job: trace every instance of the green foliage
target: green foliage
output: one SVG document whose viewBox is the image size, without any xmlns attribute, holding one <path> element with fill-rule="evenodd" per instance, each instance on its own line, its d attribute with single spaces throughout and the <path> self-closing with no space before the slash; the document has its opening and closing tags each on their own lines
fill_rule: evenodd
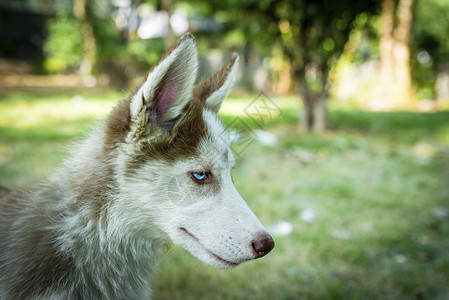
<svg viewBox="0 0 449 300">
<path fill-rule="evenodd" d="M 255 1 L 251 0 L 239 1 L 231 0 L 225 1 L 213 0 L 207 2 L 210 8 L 210 13 L 217 14 L 226 12 L 225 20 L 232 35 L 237 31 L 244 35 L 246 42 L 256 44 L 267 56 L 277 56 L 277 60 L 282 61 L 282 56 L 288 61 L 292 82 L 292 86 L 297 87 L 306 106 L 314 106 L 314 99 L 328 97 L 329 77 L 330 69 L 335 66 L 344 50 L 352 29 L 370 26 L 370 16 L 376 14 L 377 2 L 374 0 L 352 1 L 347 0 L 343 1 L 321 0 L 310 1 L 302 0 L 273 0 Z M 313 118 L 306 123 L 311 125 Z M 196 2 L 204 3 L 206 1 L 198 0 Z"/>
<path fill-rule="evenodd" d="M 124 46 L 124 42 L 120 38 L 120 32 L 112 18 L 100 18 L 91 16 L 88 21 L 92 23 L 91 24 L 95 35 L 97 51 L 97 57 L 100 62 L 103 57 L 108 57 L 112 55 L 116 52 L 116 49 L 119 49 Z"/>
<path fill-rule="evenodd" d="M 83 43 L 83 39 L 80 22 L 77 19 L 64 14 L 65 15 L 57 15 L 55 18 L 48 21 L 48 37 L 44 45 L 44 49 L 47 55 L 44 65 L 46 70 L 51 73 L 55 73 L 60 72 L 70 67 L 75 67 L 80 63 L 84 50 Z"/>
<path fill-rule="evenodd" d="M 92 18 L 91 22 L 94 28 L 97 47 L 98 58 L 101 63 L 108 60 L 112 60 L 127 61 L 128 64 L 143 64 L 143 68 L 153 65 L 165 51 L 164 46 L 164 42 L 162 38 L 156 38 L 144 40 L 138 39 L 126 41 L 120 37 L 122 33 L 116 27 L 112 19 L 106 19 Z"/>
<path fill-rule="evenodd" d="M 449 62 L 449 39 L 447 38 L 449 30 L 449 2 L 444 0 L 427 0 L 425 1 L 417 1 L 415 12 L 415 20 L 413 28 L 414 42 L 414 52 L 411 60 L 413 71 L 412 73 L 414 81 L 420 93 L 422 98 L 427 99 L 433 98 L 435 81 L 436 81 L 436 73 L 440 64 Z"/>
<path fill-rule="evenodd" d="M 126 49 L 126 54 L 141 62 L 146 66 L 150 66 L 156 63 L 163 54 L 165 50 L 164 46 L 164 42 L 162 38 L 155 38 L 148 40 L 137 40 L 128 42 Z"/>
<path fill-rule="evenodd" d="M 416 47 L 421 48 L 426 50 L 436 62 L 441 61 L 447 61 L 449 56 L 449 39 L 447 38 L 449 30 L 449 2 L 444 0 L 428 0 L 424 1 L 417 1 L 416 5 L 417 5 L 415 12 L 416 16 L 414 24 L 414 36 Z"/>
<path fill-rule="evenodd" d="M 98 63 L 95 71 L 98 73 L 102 73 L 107 74 L 111 80 L 111 85 L 117 88 L 128 88 L 130 84 L 133 85 L 137 82 L 129 83 L 146 72 L 154 64 L 165 51 L 164 44 L 162 39 L 136 40 L 120 43 L 114 43 L 114 39 L 111 39 L 106 42 L 110 45 L 103 44 L 98 52 Z"/>
</svg>

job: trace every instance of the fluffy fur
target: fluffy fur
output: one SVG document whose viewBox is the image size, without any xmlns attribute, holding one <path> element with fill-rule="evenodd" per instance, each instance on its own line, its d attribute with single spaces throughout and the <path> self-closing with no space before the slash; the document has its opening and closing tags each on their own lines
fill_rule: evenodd
<svg viewBox="0 0 449 300">
<path fill-rule="evenodd" d="M 143 83 L 130 97 L 119 102 L 103 124 L 93 131 L 87 139 L 76 148 L 59 172 L 45 183 L 30 190 L 11 192 L 0 188 L 0 299 L 147 299 L 151 297 L 149 281 L 160 252 L 170 243 L 181 246 L 206 263 L 219 268 L 228 268 L 267 254 L 274 246 L 272 239 L 235 189 L 230 176 L 233 161 L 229 138 L 216 114 L 233 83 L 238 60 L 237 55 L 232 55 L 228 63 L 209 78 L 194 87 L 198 62 L 195 43 L 191 34 L 185 34 L 177 43 L 151 70 Z M 200 172 L 208 175 L 202 182 L 191 176 Z"/>
</svg>

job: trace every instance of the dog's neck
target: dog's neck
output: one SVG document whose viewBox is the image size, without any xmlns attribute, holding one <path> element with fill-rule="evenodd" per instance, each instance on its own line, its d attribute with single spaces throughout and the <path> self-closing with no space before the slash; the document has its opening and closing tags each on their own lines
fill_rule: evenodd
<svg viewBox="0 0 449 300">
<path fill-rule="evenodd" d="M 165 241 L 159 238 L 141 234 L 132 226 L 132 222 L 123 219 L 123 215 L 116 204 L 120 197 L 120 193 L 114 169 L 114 157 L 110 155 L 104 155 L 101 143 L 102 137 L 102 131 L 96 131 L 80 146 L 82 156 L 76 154 L 67 162 L 62 174 L 65 193 L 69 193 L 63 218 L 61 219 L 63 231 L 58 242 L 61 251 L 73 260 L 76 267 L 81 269 L 83 274 L 79 280 L 98 291 L 98 295 L 84 295 L 88 298 L 95 298 L 100 295 L 107 298 L 127 298 L 134 294 L 137 298 L 150 294 L 149 279 L 152 272 L 151 266 L 155 266 L 161 251 L 165 248 Z M 114 290 L 116 294 L 109 294 Z"/>
</svg>

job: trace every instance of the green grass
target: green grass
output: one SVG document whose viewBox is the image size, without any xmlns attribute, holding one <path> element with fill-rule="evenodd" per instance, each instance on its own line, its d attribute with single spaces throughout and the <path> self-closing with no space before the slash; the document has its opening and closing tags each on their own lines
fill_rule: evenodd
<svg viewBox="0 0 449 300">
<path fill-rule="evenodd" d="M 274 147 L 263 146 L 254 141 L 239 157 L 233 175 L 238 190 L 266 226 L 272 228 L 281 221 L 289 222 L 294 229 L 290 235 L 275 234 L 276 246 L 272 253 L 262 259 L 246 263 L 232 270 L 216 270 L 201 263 L 183 249 L 173 248 L 163 257 L 159 272 L 152 281 L 156 299 L 431 299 L 447 299 L 449 295 L 449 135 L 449 112 L 427 113 L 400 112 L 378 113 L 341 109 L 331 105 L 329 113 L 330 131 L 320 135 L 298 133 L 295 125 L 297 121 L 296 103 L 294 99 L 273 99 L 283 111 L 281 117 L 269 121 L 268 130 L 279 136 L 279 143 Z M 105 94 L 84 92 L 85 101 L 72 100 L 73 92 L 56 93 L 51 95 L 22 92 L 0 96 L 0 183 L 12 188 L 33 184 L 56 168 L 66 155 L 73 139 L 80 139 L 95 123 L 95 119 L 103 117 L 121 95 L 109 91 Z M 223 109 L 222 118 L 226 124 L 231 124 L 237 115 L 254 130 L 257 126 L 242 112 L 252 99 L 231 98 Z M 316 216 L 312 222 L 304 222 L 299 216 L 305 209 L 314 209 Z"/>
</svg>

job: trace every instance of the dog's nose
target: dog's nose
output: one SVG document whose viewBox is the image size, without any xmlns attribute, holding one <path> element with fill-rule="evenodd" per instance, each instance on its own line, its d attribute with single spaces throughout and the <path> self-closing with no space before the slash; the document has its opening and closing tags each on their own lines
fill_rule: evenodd
<svg viewBox="0 0 449 300">
<path fill-rule="evenodd" d="M 252 250 L 253 248 L 253 253 L 255 254 L 255 258 L 259 258 L 264 256 L 270 252 L 274 247 L 275 244 L 271 236 L 267 234 L 263 234 L 261 235 L 260 235 L 251 242 Z"/>
</svg>

